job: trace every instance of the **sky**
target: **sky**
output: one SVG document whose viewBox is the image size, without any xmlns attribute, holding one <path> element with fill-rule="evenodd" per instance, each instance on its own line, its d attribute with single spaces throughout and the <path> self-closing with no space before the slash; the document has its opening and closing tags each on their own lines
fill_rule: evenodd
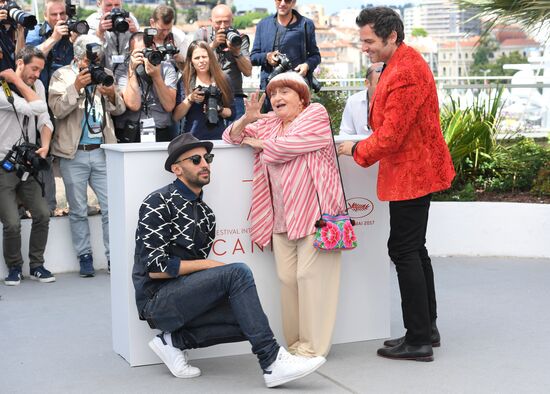
<svg viewBox="0 0 550 394">
<path fill-rule="evenodd" d="M 319 4 L 324 6 L 326 14 L 330 15 L 342 9 L 349 8 L 360 8 L 362 5 L 371 3 L 378 5 L 399 5 L 407 3 L 418 3 L 420 0 L 405 0 L 401 1 L 379 0 L 343 0 L 339 1 L 331 0 L 297 0 L 297 4 Z M 258 7 L 266 8 L 271 12 L 275 12 L 274 0 L 233 0 L 238 10 L 246 10 Z"/>
</svg>

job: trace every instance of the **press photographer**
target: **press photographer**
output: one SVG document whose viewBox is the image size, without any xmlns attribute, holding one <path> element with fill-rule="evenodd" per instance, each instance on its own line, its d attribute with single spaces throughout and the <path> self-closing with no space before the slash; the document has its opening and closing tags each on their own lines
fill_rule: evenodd
<svg viewBox="0 0 550 394">
<path fill-rule="evenodd" d="M 212 9 L 210 21 L 212 25 L 205 28 L 201 28 L 195 35 L 195 40 L 200 40 L 208 42 L 215 53 L 218 62 L 222 70 L 229 80 L 233 91 L 235 112 L 230 119 L 232 121 L 239 119 L 244 113 L 245 109 L 244 104 L 245 95 L 242 88 L 243 80 L 243 75 L 249 77 L 252 71 L 252 65 L 249 52 L 250 44 L 248 35 L 241 35 L 237 30 L 232 27 L 233 23 L 233 14 L 230 7 L 224 4 L 219 4 Z"/>
<path fill-rule="evenodd" d="M 146 27 L 145 32 L 138 32 L 132 35 L 130 42 L 131 55 L 127 59 L 124 66 L 118 68 L 115 74 L 116 81 L 122 92 L 127 109 L 125 114 L 115 119 L 118 142 L 148 142 L 171 141 L 170 127 L 172 123 L 171 114 L 176 104 L 176 94 L 177 74 L 171 63 L 162 59 L 168 55 L 164 48 L 157 47 L 154 42 L 154 38 L 159 32 L 155 29 Z"/>
<path fill-rule="evenodd" d="M 38 25 L 27 34 L 26 44 L 38 47 L 47 57 L 46 65 L 40 76 L 41 81 L 43 82 L 47 90 L 52 74 L 59 68 L 70 64 L 74 56 L 73 49 L 73 43 L 79 34 L 87 34 L 89 29 L 88 24 L 84 20 L 78 21 L 75 19 L 76 13 L 76 6 L 72 5 L 71 0 L 45 0 L 44 23 Z"/>
<path fill-rule="evenodd" d="M 150 21 L 150 27 L 157 29 L 157 33 L 154 38 L 154 43 L 158 46 L 169 46 L 171 45 L 180 51 L 172 56 L 174 65 L 177 65 L 182 68 L 189 43 L 189 41 L 185 33 L 174 26 L 175 16 L 175 12 L 172 7 L 165 5 L 158 5 L 153 11 Z"/>
<path fill-rule="evenodd" d="M 1 72 L 2 88 L 0 92 L 0 161 L 0 219 L 3 225 L 3 256 L 9 271 L 4 281 L 6 285 L 18 285 L 22 279 L 21 228 L 18 206 L 18 200 L 22 202 L 25 208 L 31 212 L 32 224 L 29 246 L 30 278 L 45 282 L 52 282 L 56 279 L 44 266 L 44 252 L 47 242 L 49 222 L 49 210 L 37 177 L 39 171 L 48 166 L 44 159 L 48 152 L 53 128 L 47 110 L 44 87 L 38 77 L 45 64 L 45 56 L 36 48 L 27 46 L 18 53 L 16 59 L 16 70 L 8 69 Z M 38 129 L 41 136 L 41 147 L 36 146 Z"/>
<path fill-rule="evenodd" d="M 102 214 L 103 238 L 107 260 L 109 261 L 107 182 L 105 152 L 99 147 L 103 143 L 116 143 L 113 121 L 110 115 L 121 115 L 125 110 L 124 101 L 113 80 L 112 72 L 102 66 L 103 49 L 97 38 L 91 35 L 81 35 L 74 43 L 74 58 L 71 64 L 58 69 L 52 77 L 49 89 L 49 105 L 56 119 L 56 132 L 53 139 L 51 153 L 59 159 L 61 173 L 65 186 L 69 209 L 69 215 L 73 244 L 79 259 L 81 277 L 91 277 L 95 274 L 91 249 L 87 210 L 87 188 L 88 182 L 98 198 Z"/>
<path fill-rule="evenodd" d="M 178 94 L 177 105 L 173 114 L 174 121 L 179 121 L 185 117 L 184 126 L 182 132 L 190 133 L 200 140 L 209 140 L 220 139 L 227 124 L 226 120 L 231 117 L 234 110 L 233 97 L 230 84 L 225 75 L 222 71 L 210 46 L 205 41 L 193 41 L 188 48 L 182 79 L 184 91 Z"/>
<path fill-rule="evenodd" d="M 312 20 L 302 15 L 295 10 L 296 0 L 281 2 L 276 2 L 276 13 L 261 20 L 257 25 L 253 48 L 251 52 L 251 60 L 253 65 L 261 67 L 261 78 L 260 89 L 265 89 L 269 75 L 280 65 L 279 59 L 282 53 L 288 59 L 294 70 L 307 80 L 309 86 L 315 89 L 312 82 L 313 72 L 321 61 L 320 52 L 316 42 L 315 33 L 315 26 Z M 264 101 L 264 110 L 272 110 L 269 100 Z"/>
<path fill-rule="evenodd" d="M 124 61 L 129 52 L 128 46 L 131 35 L 139 30 L 139 24 L 136 18 L 130 13 L 123 8 L 123 0 L 98 0 L 99 11 L 92 14 L 86 20 L 90 28 L 90 33 L 96 35 L 104 44 L 104 65 L 108 68 L 115 72 Z"/>
<path fill-rule="evenodd" d="M 36 18 L 32 15 L 25 12 L 20 9 L 16 2 L 10 1 L 0 0 L 0 71 L 8 69 L 15 70 L 16 66 L 15 61 L 15 54 L 19 52 L 25 45 L 25 24 L 32 27 L 36 26 Z"/>
</svg>

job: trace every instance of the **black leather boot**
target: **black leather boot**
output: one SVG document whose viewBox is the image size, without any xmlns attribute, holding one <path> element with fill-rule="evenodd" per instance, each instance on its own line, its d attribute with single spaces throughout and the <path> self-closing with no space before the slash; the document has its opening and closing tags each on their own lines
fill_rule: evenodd
<svg viewBox="0 0 550 394">
<path fill-rule="evenodd" d="M 410 345 L 403 341 L 403 342 L 398 345 L 394 347 L 388 348 L 382 348 L 378 349 L 377 353 L 379 356 L 392 359 L 422 361 L 426 362 L 433 361 L 433 351 L 431 345 L 419 345 L 421 346 Z"/>
<path fill-rule="evenodd" d="M 441 343 L 440 334 L 438 330 L 437 326 L 435 322 L 433 322 L 432 325 L 432 332 L 431 337 L 432 347 L 440 347 Z M 394 347 L 404 342 L 405 338 L 404 336 L 398 338 L 390 339 L 383 342 L 384 346 L 389 347 Z"/>
</svg>

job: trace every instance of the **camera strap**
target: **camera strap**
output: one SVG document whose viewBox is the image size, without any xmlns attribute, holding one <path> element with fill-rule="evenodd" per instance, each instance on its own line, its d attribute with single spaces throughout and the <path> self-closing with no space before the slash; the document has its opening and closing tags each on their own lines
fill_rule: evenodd
<svg viewBox="0 0 550 394">
<path fill-rule="evenodd" d="M 147 82 L 143 82 L 140 76 L 138 76 L 138 83 L 140 87 L 141 97 L 141 106 L 140 117 L 142 112 L 145 113 L 146 117 L 149 117 L 149 107 L 147 103 L 147 102 L 152 85 L 152 83 Z M 145 92 L 143 88 L 144 83 L 146 85 L 145 88 Z"/>
<path fill-rule="evenodd" d="M 273 50 L 279 50 L 281 43 L 284 39 L 288 30 L 289 25 L 291 24 L 294 18 L 294 14 L 293 14 L 290 20 L 286 25 L 287 26 L 280 25 L 277 20 L 277 17 L 275 16 L 273 21 L 276 29 L 276 33 L 273 45 Z M 283 26 L 283 29 L 280 28 L 280 26 Z"/>
<path fill-rule="evenodd" d="M 22 124 L 17 111 L 14 103 L 14 99 L 12 91 L 8 83 L 4 79 L 0 79 L 0 82 L 4 91 L 6 97 L 9 103 L 11 104 L 19 126 L 20 126 L 22 137 L 25 142 L 29 143 L 28 132 L 28 126 L 29 118 L 25 115 L 23 119 L 23 126 Z"/>
<path fill-rule="evenodd" d="M 94 132 L 92 127 L 89 122 L 89 118 L 93 111 L 95 106 L 95 99 L 96 87 L 95 85 L 91 94 L 91 98 L 87 86 L 85 89 L 85 112 L 84 110 L 85 125 L 88 129 L 91 134 L 103 134 L 106 122 L 105 119 L 106 114 L 105 105 L 105 101 L 103 96 L 100 97 L 102 110 L 102 114 L 100 130 L 99 132 Z M 84 134 L 84 127 L 82 131 Z"/>
</svg>

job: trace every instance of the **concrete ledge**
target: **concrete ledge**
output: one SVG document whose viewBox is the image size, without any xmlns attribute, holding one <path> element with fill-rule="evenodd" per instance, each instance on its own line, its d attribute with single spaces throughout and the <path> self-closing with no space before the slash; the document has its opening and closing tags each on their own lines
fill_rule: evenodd
<svg viewBox="0 0 550 394">
<path fill-rule="evenodd" d="M 550 257 L 550 243 L 547 238 L 550 233 L 550 204 L 536 204 L 493 202 L 435 202 L 431 205 L 427 239 L 429 253 L 434 256 L 502 256 L 525 257 Z M 68 217 L 51 218 L 48 244 L 46 250 L 46 267 L 55 273 L 77 271 L 79 266 L 72 244 Z M 101 215 L 89 216 L 95 268 L 106 269 L 106 264 L 101 233 Z M 24 272 L 28 275 L 28 243 L 31 220 L 22 220 L 22 248 L 25 261 Z M 6 275 L 6 264 L 0 264 L 1 279 Z"/>
<path fill-rule="evenodd" d="M 494 202 L 435 202 L 431 205 L 427 239 L 427 247 L 432 256 L 500 256 L 523 257 L 550 257 L 550 243 L 548 239 L 550 232 L 550 204 L 537 204 Z"/>
<path fill-rule="evenodd" d="M 68 217 L 50 217 L 48 241 L 45 253 L 45 267 L 54 273 L 69 272 L 74 272 L 80 269 L 76 253 L 73 247 Z M 94 257 L 94 265 L 95 269 L 107 269 L 107 264 L 102 240 L 101 219 L 101 215 L 88 216 L 91 235 L 92 252 Z M 28 261 L 29 239 L 32 221 L 28 219 L 21 220 L 22 234 L 22 254 L 25 262 L 23 268 L 23 273 L 28 276 L 29 270 Z M 0 278 L 3 279 L 7 274 L 7 267 L 2 257 L 0 257 L 2 264 L 0 264 Z M 3 256 L 3 245 L 0 244 L 0 255 Z"/>
</svg>

